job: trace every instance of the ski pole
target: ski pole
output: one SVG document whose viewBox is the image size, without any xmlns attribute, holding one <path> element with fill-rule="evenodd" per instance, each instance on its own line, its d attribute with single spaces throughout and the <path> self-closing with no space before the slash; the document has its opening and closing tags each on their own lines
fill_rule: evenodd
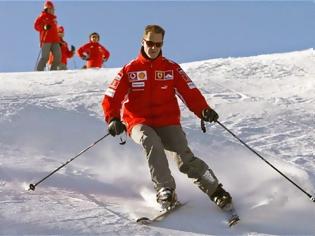
<svg viewBox="0 0 315 236">
<path fill-rule="evenodd" d="M 89 146 L 83 150 L 75 156 L 74 157 L 70 159 L 66 162 L 53 171 L 48 175 L 40 180 L 36 183 L 34 184 L 30 184 L 28 190 L 30 190 L 34 191 L 37 185 L 38 185 L 45 180 L 55 173 L 68 164 L 81 155 L 88 150 L 94 146 L 99 142 L 109 135 L 111 134 L 107 133 L 106 135 L 99 139 Z"/>
<path fill-rule="evenodd" d="M 42 48 L 40 48 L 36 61 L 34 69 L 35 72 L 37 69 L 37 65 L 38 67 L 39 60 L 41 53 Z"/>
<path fill-rule="evenodd" d="M 78 69 L 77 68 L 75 57 L 74 56 L 73 61 L 74 69 Z"/>
<path fill-rule="evenodd" d="M 315 197 L 310 194 L 303 189 L 288 177 L 269 162 L 262 156 L 238 137 L 231 131 L 227 128 L 221 123 L 218 121 L 216 121 L 217 123 L 234 137 L 246 147 L 251 151 L 254 153 L 265 162 L 281 175 L 290 182 L 301 191 L 309 197 L 311 201 L 315 202 Z"/>
<path fill-rule="evenodd" d="M 34 69 L 35 72 L 37 69 L 37 68 L 39 61 L 40 56 L 42 53 L 43 40 L 44 42 L 45 40 L 47 35 L 47 31 L 45 31 L 43 36 L 44 37 L 40 38 L 40 48 L 37 58 L 36 63 Z"/>
</svg>

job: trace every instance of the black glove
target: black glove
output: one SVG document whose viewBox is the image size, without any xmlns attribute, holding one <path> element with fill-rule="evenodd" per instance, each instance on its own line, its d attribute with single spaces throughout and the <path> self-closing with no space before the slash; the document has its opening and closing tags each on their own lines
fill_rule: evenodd
<svg viewBox="0 0 315 236">
<path fill-rule="evenodd" d="M 71 45 L 71 52 L 74 52 L 75 50 L 75 46 Z"/>
<path fill-rule="evenodd" d="M 47 24 L 46 25 L 45 24 L 43 28 L 45 29 L 43 30 L 49 30 L 51 27 L 51 25 Z"/>
<path fill-rule="evenodd" d="M 108 132 L 113 136 L 119 135 L 119 134 L 123 133 L 126 129 L 125 125 L 118 119 L 117 118 L 113 118 L 110 122 L 108 128 Z"/>
<path fill-rule="evenodd" d="M 202 119 L 205 121 L 210 122 L 214 122 L 212 121 L 216 122 L 218 120 L 219 116 L 214 110 L 209 107 L 207 108 L 205 108 L 202 112 Z"/>
</svg>

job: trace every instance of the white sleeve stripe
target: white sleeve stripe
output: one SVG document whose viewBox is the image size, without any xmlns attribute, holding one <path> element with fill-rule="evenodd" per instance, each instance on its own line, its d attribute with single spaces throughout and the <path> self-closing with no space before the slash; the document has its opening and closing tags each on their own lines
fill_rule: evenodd
<svg viewBox="0 0 315 236">
<path fill-rule="evenodd" d="M 105 90 L 105 95 L 106 95 L 113 98 L 115 94 L 116 91 L 115 90 L 111 88 L 107 88 L 106 92 Z"/>
<path fill-rule="evenodd" d="M 177 96 L 181 99 L 183 103 L 187 106 L 187 104 L 185 100 L 181 94 L 179 93 L 177 89 L 175 89 L 175 92 Z"/>
</svg>

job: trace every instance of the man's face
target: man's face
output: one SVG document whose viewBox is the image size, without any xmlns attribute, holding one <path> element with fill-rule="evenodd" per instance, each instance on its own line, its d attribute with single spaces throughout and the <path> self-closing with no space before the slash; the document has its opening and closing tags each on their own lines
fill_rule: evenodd
<svg viewBox="0 0 315 236">
<path fill-rule="evenodd" d="M 142 41 L 142 45 L 147 56 L 151 59 L 155 59 L 160 53 L 163 43 L 163 35 L 160 33 L 149 32 L 149 33 L 144 36 Z"/>
<path fill-rule="evenodd" d="M 47 8 L 47 12 L 50 14 L 54 15 L 55 13 L 55 9 L 53 8 Z"/>
<path fill-rule="evenodd" d="M 93 34 L 93 36 L 92 34 L 90 38 L 91 42 L 95 42 L 94 43 L 99 41 L 99 37 L 97 35 Z"/>
</svg>

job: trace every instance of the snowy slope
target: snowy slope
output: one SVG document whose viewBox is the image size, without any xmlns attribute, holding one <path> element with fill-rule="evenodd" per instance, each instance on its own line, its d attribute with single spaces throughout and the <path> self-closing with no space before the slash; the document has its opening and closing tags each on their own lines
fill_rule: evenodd
<svg viewBox="0 0 315 236">
<path fill-rule="evenodd" d="M 105 89 L 119 69 L 101 69 L 62 72 L 0 73 L 0 234 L 18 235 L 23 234 L 58 234 L 143 235 L 235 235 L 278 234 L 314 235 L 315 203 L 243 146 L 218 125 L 208 125 L 206 134 L 201 133 L 199 120 L 182 105 L 182 123 L 193 151 L 210 165 L 233 197 L 242 222 L 230 230 L 225 226 L 223 215 L 193 183 L 177 170 L 170 154 L 170 161 L 177 184 L 177 192 L 181 201 L 189 201 L 188 205 L 178 211 L 164 221 L 151 227 L 137 225 L 133 221 L 137 216 L 153 214 L 154 195 L 146 163 L 141 148 L 128 139 L 126 145 L 119 145 L 119 138 L 108 137 L 93 148 L 39 185 L 34 192 L 27 191 L 28 185 L 36 182 L 105 134 L 106 130 L 100 105 Z M 220 121 L 313 196 L 315 192 L 315 78 L 315 52 L 311 49 L 306 51 L 242 58 L 217 59 L 183 64 L 184 68 L 220 115 Z"/>
</svg>

